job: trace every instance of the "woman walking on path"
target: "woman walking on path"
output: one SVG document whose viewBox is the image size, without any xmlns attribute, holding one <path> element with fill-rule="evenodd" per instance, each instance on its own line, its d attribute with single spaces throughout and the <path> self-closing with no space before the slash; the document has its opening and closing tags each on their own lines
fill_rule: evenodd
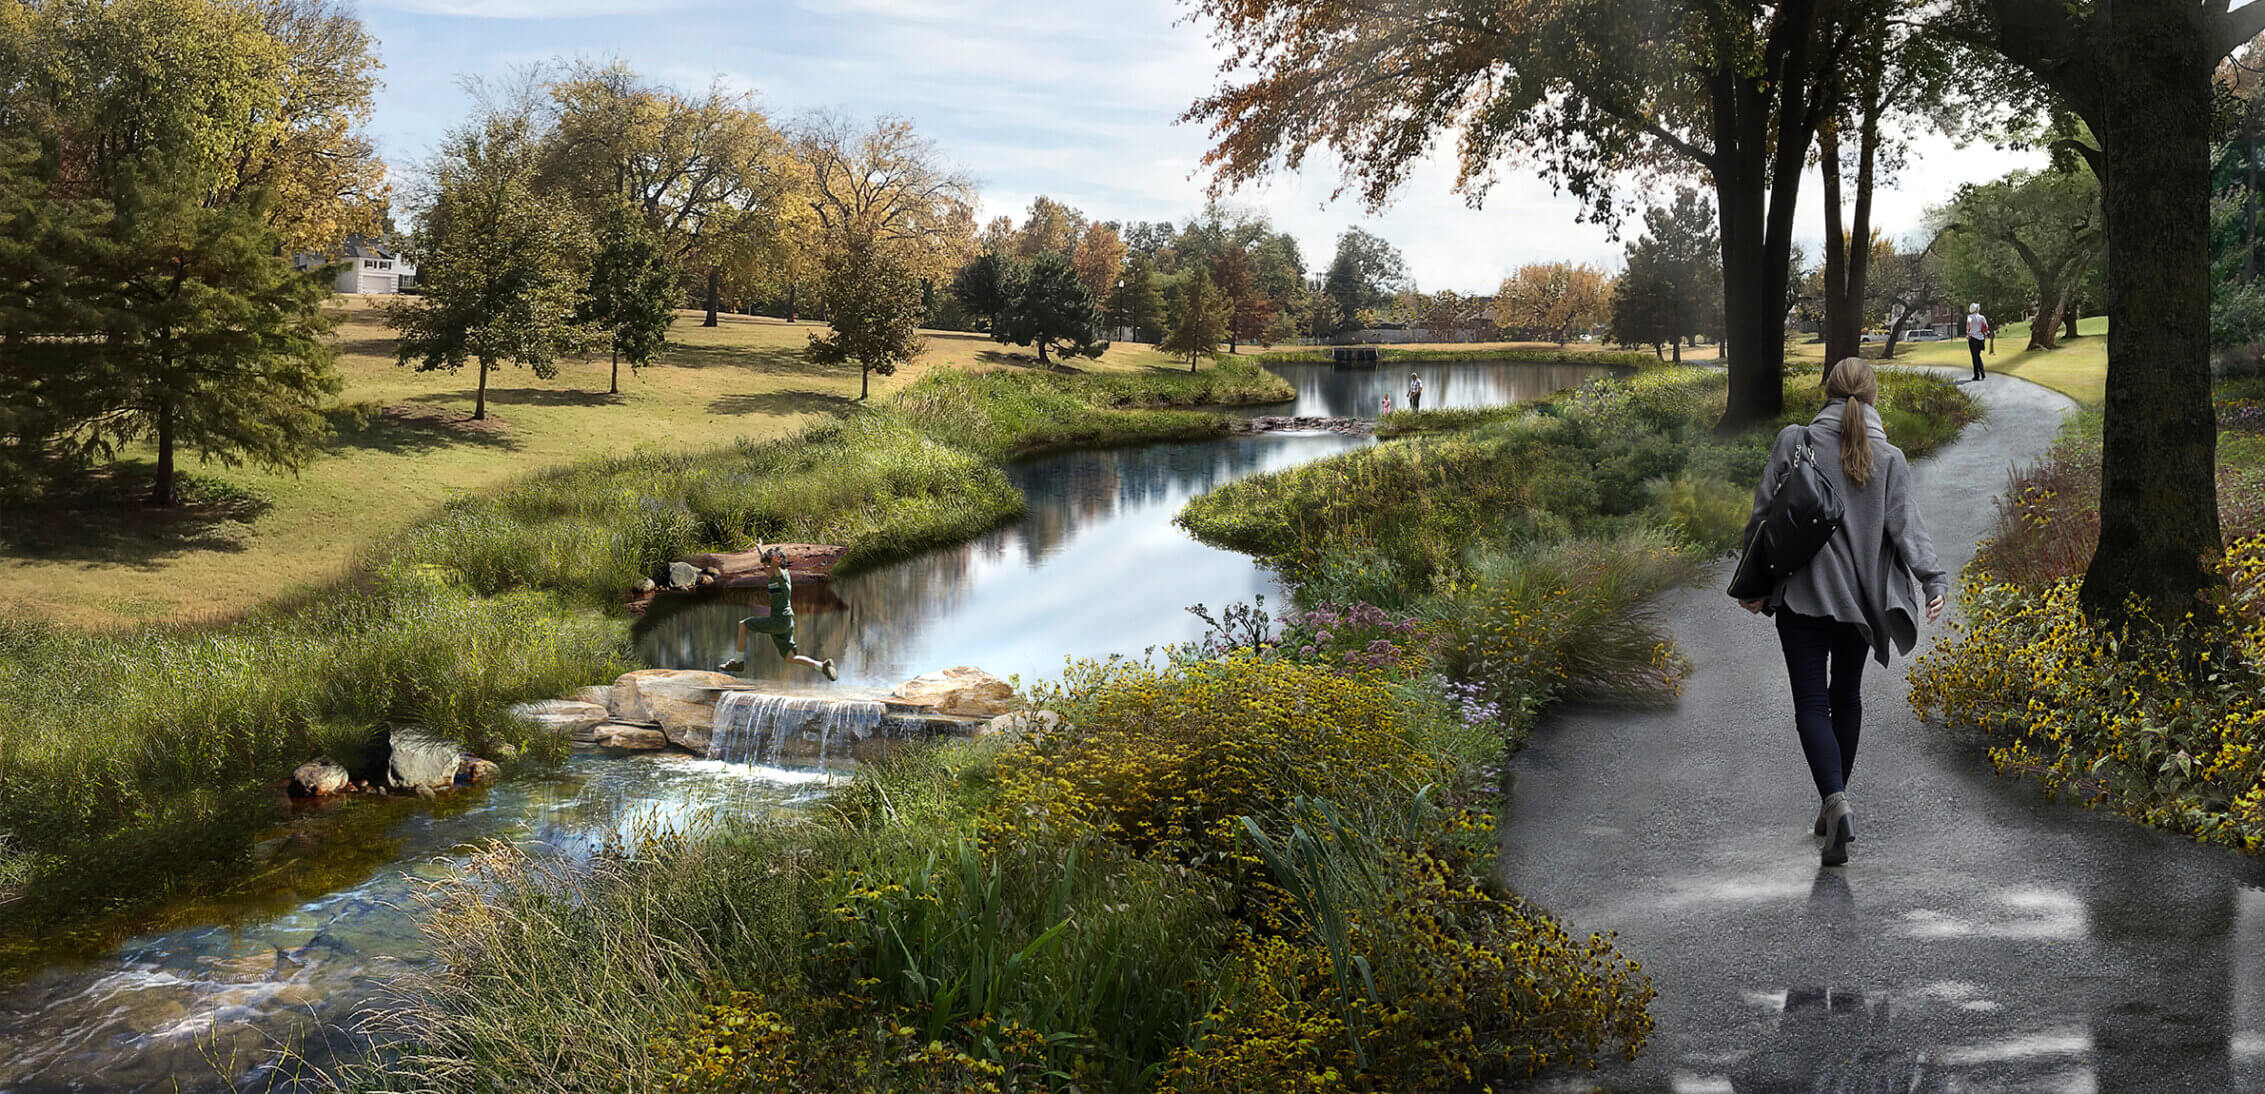
<svg viewBox="0 0 2265 1094">
<path fill-rule="evenodd" d="M 760 558 L 770 576 L 766 588 L 770 601 L 770 613 L 765 616 L 753 616 L 740 620 L 736 644 L 742 655 L 718 667 L 724 672 L 741 672 L 752 657 L 750 632 L 769 635 L 780 655 L 788 660 L 814 668 L 831 680 L 838 679 L 838 671 L 832 658 L 821 661 L 799 654 L 794 635 L 794 618 L 791 604 L 792 578 L 784 564 L 782 551 L 774 547 L 764 552 Z"/>
<path fill-rule="evenodd" d="M 1845 864 L 1854 826 L 1845 787 L 1854 767 L 1861 721 L 1861 679 L 1867 652 L 1886 666 L 1891 639 L 1899 654 L 1908 654 L 1916 642 L 1920 600 L 1914 597 L 1914 583 L 1923 587 L 1925 620 L 1935 622 L 1942 609 L 1948 581 L 1912 496 L 1909 466 L 1902 451 L 1888 441 L 1876 410 L 1877 378 L 1871 364 L 1853 356 L 1834 364 L 1826 384 L 1828 402 L 1808 427 L 1790 426 L 1779 434 L 1757 490 L 1753 519 L 1758 522 L 1767 511 L 1774 486 L 1807 433 L 1818 464 L 1844 505 L 1843 525 L 1807 566 L 1780 581 L 1768 597 L 1740 602 L 1750 611 L 1774 614 L 1793 695 L 1796 729 L 1822 805 L 1813 832 L 1828 839 L 1821 854 L 1824 866 Z"/>
</svg>

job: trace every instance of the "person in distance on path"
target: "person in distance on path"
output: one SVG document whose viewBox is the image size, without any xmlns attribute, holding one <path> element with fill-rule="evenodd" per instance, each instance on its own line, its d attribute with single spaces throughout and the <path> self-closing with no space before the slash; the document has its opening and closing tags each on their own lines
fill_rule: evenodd
<svg viewBox="0 0 2265 1094">
<path fill-rule="evenodd" d="M 1972 380 L 1978 382 L 1987 378 L 1982 357 L 1985 341 L 1993 332 L 1988 320 L 1981 314 L 1978 303 L 1971 303 L 1965 323 L 1972 364 Z"/>
<path fill-rule="evenodd" d="M 1408 387 L 1408 404 L 1411 411 L 1420 410 L 1420 404 L 1423 391 L 1423 384 L 1418 373 L 1411 372 Z"/>
<path fill-rule="evenodd" d="M 799 654 L 794 635 L 794 617 L 791 604 L 792 580 L 779 549 L 774 547 L 763 552 L 761 560 L 769 575 L 766 587 L 770 601 L 770 614 L 763 616 L 753 616 L 740 620 L 737 633 L 737 646 L 742 655 L 719 665 L 721 672 L 742 672 L 752 655 L 750 632 L 769 635 L 780 655 L 786 659 L 815 669 L 831 680 L 838 679 L 838 671 L 832 658 L 822 661 Z"/>
<path fill-rule="evenodd" d="M 1857 750 L 1862 716 L 1861 679 L 1867 653 L 1887 665 L 1891 640 L 1899 654 L 1908 654 L 1915 644 L 1922 595 L 1927 623 L 1938 620 L 1948 583 L 1912 494 L 1910 469 L 1902 451 L 1889 442 L 1875 408 L 1878 380 L 1870 363 L 1851 356 L 1833 365 L 1826 384 L 1828 401 L 1809 426 L 1818 465 L 1844 505 L 1843 525 L 1807 566 L 1783 579 L 1767 597 L 1740 602 L 1750 612 L 1773 613 L 1788 670 L 1798 737 L 1822 804 L 1812 832 L 1826 838 L 1821 861 L 1828 866 L 1845 864 L 1853 836 L 1852 813 L 1846 793 Z M 1781 431 L 1757 489 L 1753 520 L 1762 520 L 1779 476 L 1788 467 L 1803 433 L 1799 425 Z"/>
</svg>

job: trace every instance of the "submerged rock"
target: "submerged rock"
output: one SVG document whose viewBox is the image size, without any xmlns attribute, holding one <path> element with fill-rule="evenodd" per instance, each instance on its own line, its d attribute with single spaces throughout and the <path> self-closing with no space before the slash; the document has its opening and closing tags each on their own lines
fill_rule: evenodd
<svg viewBox="0 0 2265 1094">
<path fill-rule="evenodd" d="M 319 758 L 303 764 L 293 772 L 290 791 L 294 796 L 316 797 L 339 793 L 347 789 L 352 778 L 346 768 L 326 758 Z"/>
<path fill-rule="evenodd" d="M 467 756 L 462 759 L 456 776 L 460 782 L 477 785 L 491 783 L 500 778 L 501 768 L 496 762 L 480 758 Z"/>
<path fill-rule="evenodd" d="M 915 677 L 899 685 L 890 697 L 906 704 L 931 708 L 942 714 L 966 717 L 990 718 L 1016 710 L 1017 704 L 1012 688 L 1004 681 L 982 670 L 966 666 L 959 666 Z"/>
</svg>

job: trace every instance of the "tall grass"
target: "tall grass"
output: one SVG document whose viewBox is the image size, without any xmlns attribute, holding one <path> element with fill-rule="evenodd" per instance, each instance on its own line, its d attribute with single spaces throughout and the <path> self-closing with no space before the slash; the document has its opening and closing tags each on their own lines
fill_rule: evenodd
<svg viewBox="0 0 2265 1094">
<path fill-rule="evenodd" d="M 484 750 L 503 743 L 540 753 L 558 748 L 503 714 L 509 703 L 554 695 L 630 667 L 620 628 L 537 593 L 482 599 L 432 572 L 387 567 L 354 594 L 286 613 L 268 611 L 220 628 L 155 627 L 128 634 L 88 635 L 22 622 L 0 623 L 0 833 L 0 873 L 21 879 L 4 914 L 37 926 L 84 914 L 125 893 L 138 902 L 161 898 L 200 870 L 240 855 L 248 833 L 273 818 L 274 785 L 296 764 L 318 754 L 357 758 L 373 726 L 387 721 L 418 722 Z"/>
<path fill-rule="evenodd" d="M 593 604 L 613 601 L 635 580 L 692 551 L 741 549 L 760 542 L 793 541 L 848 544 L 844 570 L 882 563 L 928 547 L 971 537 L 1021 512 L 1022 499 L 995 465 L 927 438 L 891 413 L 871 411 L 814 427 L 793 438 L 694 452 L 645 451 L 541 474 L 497 496 L 460 501 L 376 550 L 379 557 L 445 567 L 484 595 L 528 587 L 565 591 Z"/>
<path fill-rule="evenodd" d="M 932 374 L 898 394 L 893 405 L 911 427 L 943 443 L 999 461 L 1063 445 L 1099 445 L 1220 435 L 1232 424 L 1221 416 L 1166 408 L 1281 402 L 1294 398 L 1294 390 L 1281 378 L 1241 359 L 1221 358 L 1210 369 L 1188 373 L 1158 370 L 1134 374 L 1118 373 L 1061 374 L 1004 372 Z"/>
<path fill-rule="evenodd" d="M 1727 402 L 1727 379 L 1719 370 L 1685 367 L 1646 370 L 1629 379 L 1601 379 L 1542 404 L 1477 418 L 1480 424 L 1459 432 L 1411 437 L 1232 483 L 1192 501 L 1177 519 L 1201 540 L 1258 555 L 1294 582 L 1331 598 L 1404 606 L 1469 573 L 1468 551 L 1656 527 L 1670 530 L 1688 545 L 1710 553 L 1730 547 L 1768 453 L 1771 429 L 1725 438 L 1713 432 Z M 1978 411 L 1955 386 L 1927 373 L 1882 373 L 1882 409 L 1894 436 L 1915 457 L 1941 445 Z M 1795 369 L 1786 376 L 1786 413 L 1778 424 L 1808 420 L 1825 401 L 1812 372 Z"/>
</svg>

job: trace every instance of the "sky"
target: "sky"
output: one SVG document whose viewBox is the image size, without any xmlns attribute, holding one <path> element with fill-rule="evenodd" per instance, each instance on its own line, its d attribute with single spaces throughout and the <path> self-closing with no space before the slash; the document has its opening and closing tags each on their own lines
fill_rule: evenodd
<svg viewBox="0 0 2265 1094">
<path fill-rule="evenodd" d="M 359 0 L 362 19 L 379 40 L 385 85 L 376 96 L 371 133 L 389 164 L 414 165 L 473 107 L 465 78 L 506 79 L 517 68 L 564 58 L 620 59 L 650 78 L 694 90 L 716 81 L 752 93 L 774 119 L 827 108 L 861 119 L 889 113 L 908 118 L 981 185 L 981 220 L 1021 213 L 1035 195 L 1049 195 L 1099 220 L 1181 222 L 1202 207 L 1208 180 L 1199 170 L 1210 141 L 1202 126 L 1176 122 L 1189 103 L 1219 85 L 1218 52 L 1174 0 L 398 0 Z M 1310 267 L 1326 266 L 1339 232 L 1357 225 L 1398 246 L 1419 289 L 1487 293 L 1520 264 L 1564 259 L 1617 269 L 1625 247 L 1598 225 L 1576 223 L 1577 205 L 1531 175 L 1506 174 L 1476 211 L 1454 192 L 1451 154 L 1436 154 L 1415 170 L 1388 207 L 1371 215 L 1355 197 L 1329 200 L 1340 181 L 1335 160 L 1323 150 L 1298 175 L 1280 175 L 1226 196 L 1297 236 Z M 1875 223 L 1893 239 L 1915 235 L 1927 206 L 1967 183 L 2042 163 L 2042 157 L 1927 136 L 1915 144 L 1909 167 L 1876 200 Z M 1799 211 L 1799 236 L 1814 256 L 1821 233 L 1820 197 L 1813 170 Z"/>
</svg>

